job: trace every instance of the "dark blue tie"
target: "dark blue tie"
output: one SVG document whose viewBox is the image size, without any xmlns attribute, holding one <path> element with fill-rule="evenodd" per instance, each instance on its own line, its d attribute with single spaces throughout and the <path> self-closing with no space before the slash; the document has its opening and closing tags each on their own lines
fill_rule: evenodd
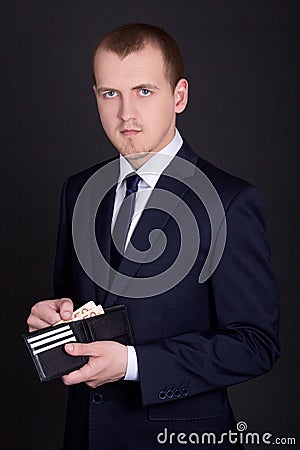
<svg viewBox="0 0 300 450">
<path fill-rule="evenodd" d="M 137 174 L 133 174 L 126 178 L 126 192 L 124 200 L 119 210 L 115 223 L 113 231 L 113 237 L 118 246 L 124 254 L 125 245 L 127 236 L 130 226 L 134 211 L 136 193 L 138 189 L 138 184 L 141 179 Z M 111 243 L 111 259 L 110 261 L 113 268 L 117 269 L 120 263 L 122 256 L 118 251 L 115 246 L 113 240 Z"/>
</svg>

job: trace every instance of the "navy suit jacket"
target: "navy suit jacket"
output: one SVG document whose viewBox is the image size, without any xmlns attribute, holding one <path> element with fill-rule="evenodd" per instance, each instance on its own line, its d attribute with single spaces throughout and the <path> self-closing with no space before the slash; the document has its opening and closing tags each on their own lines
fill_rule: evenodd
<svg viewBox="0 0 300 450">
<path fill-rule="evenodd" d="M 208 254 L 211 240 L 211 224 L 205 207 L 192 190 L 186 185 L 185 180 L 194 175 L 185 171 L 177 175 L 183 182 L 161 175 L 157 187 L 174 193 L 192 210 L 200 232 L 201 242 L 196 262 L 185 278 L 168 291 L 151 297 L 140 293 L 140 298 L 129 298 L 126 285 L 121 295 L 112 294 L 101 288 L 89 278 L 78 261 L 72 239 L 72 216 L 77 197 L 85 182 L 105 163 L 97 165 L 69 178 L 63 187 L 54 276 L 55 297 L 71 297 L 77 307 L 92 298 L 106 307 L 123 303 L 127 305 L 138 360 L 139 382 L 121 381 L 107 384 L 93 390 L 82 384 L 69 388 L 69 395 L 64 450 L 137 449 L 149 450 L 162 447 L 157 440 L 158 435 L 173 448 L 182 448 L 173 435 L 171 445 L 166 433 L 193 433 L 213 432 L 219 435 L 229 429 L 235 430 L 234 418 L 227 396 L 227 387 L 259 376 L 271 369 L 279 356 L 279 300 L 276 280 L 271 269 L 269 248 L 266 235 L 263 200 L 259 191 L 247 182 L 228 174 L 196 155 L 185 141 L 177 156 L 192 163 L 206 175 L 217 190 L 226 214 L 227 238 L 223 256 L 216 270 L 205 283 L 198 283 L 199 274 Z M 141 251 L 149 248 L 148 235 L 153 228 L 163 229 L 168 241 L 165 251 L 152 263 L 132 263 L 124 258 L 119 270 L 132 277 L 152 277 L 167 269 L 176 259 L 181 240 L 175 220 L 163 211 L 150 209 L 144 211 L 132 236 L 132 244 Z M 99 247 L 108 260 L 110 250 L 110 230 L 115 191 L 111 190 L 100 205 L 95 223 L 96 234 Z M 220 444 L 218 448 L 231 448 L 229 444 Z M 208 443 L 204 448 L 212 448 Z"/>
</svg>

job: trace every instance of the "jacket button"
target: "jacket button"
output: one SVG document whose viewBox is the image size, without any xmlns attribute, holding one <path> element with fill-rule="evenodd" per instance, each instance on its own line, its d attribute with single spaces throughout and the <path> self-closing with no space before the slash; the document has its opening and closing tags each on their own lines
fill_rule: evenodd
<svg viewBox="0 0 300 450">
<path fill-rule="evenodd" d="M 189 394 L 189 390 L 185 387 L 186 388 L 182 388 L 181 391 L 182 396 L 187 396 Z"/>
<path fill-rule="evenodd" d="M 177 388 L 174 392 L 174 397 L 179 398 L 181 395 L 181 391 L 178 389 Z"/>
<path fill-rule="evenodd" d="M 102 395 L 99 393 L 93 393 L 92 397 L 92 401 L 96 404 L 98 404 L 102 403 L 103 399 Z"/>
<path fill-rule="evenodd" d="M 166 397 L 166 392 L 162 390 L 163 391 L 160 391 L 158 395 L 159 399 L 164 400 Z"/>
<path fill-rule="evenodd" d="M 174 394 L 173 390 L 169 389 L 166 393 L 166 395 L 169 399 L 173 398 Z"/>
</svg>

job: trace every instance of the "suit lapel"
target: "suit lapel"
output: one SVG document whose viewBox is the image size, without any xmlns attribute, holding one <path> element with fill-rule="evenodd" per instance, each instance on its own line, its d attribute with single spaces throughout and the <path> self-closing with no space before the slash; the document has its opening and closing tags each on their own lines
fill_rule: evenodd
<svg viewBox="0 0 300 450">
<path fill-rule="evenodd" d="M 114 186 L 106 195 L 100 205 L 97 214 L 95 224 L 95 229 L 97 240 L 98 245 L 101 252 L 108 264 L 101 267 L 95 267 L 94 270 L 97 271 L 101 270 L 101 278 L 103 281 L 104 286 L 108 286 L 110 274 L 109 269 L 110 254 L 111 236 L 111 223 L 112 219 L 115 195 L 116 186 Z M 98 303 L 103 304 L 106 296 L 107 296 L 107 291 L 95 284 Z"/>
</svg>

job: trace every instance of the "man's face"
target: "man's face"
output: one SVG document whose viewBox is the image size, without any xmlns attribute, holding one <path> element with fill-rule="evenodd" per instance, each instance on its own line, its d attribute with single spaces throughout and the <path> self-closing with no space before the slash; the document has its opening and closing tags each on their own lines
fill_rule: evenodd
<svg viewBox="0 0 300 450">
<path fill-rule="evenodd" d="M 94 87 L 101 123 L 109 139 L 122 155 L 134 160 L 143 157 L 150 152 L 157 152 L 167 145 L 174 138 L 176 113 L 183 111 L 187 102 L 187 80 L 181 79 L 173 92 L 170 83 L 166 78 L 164 62 L 160 50 L 148 44 L 143 50 L 133 53 L 122 59 L 116 54 L 110 51 L 99 49 L 96 55 L 94 68 L 96 83 Z"/>
</svg>

